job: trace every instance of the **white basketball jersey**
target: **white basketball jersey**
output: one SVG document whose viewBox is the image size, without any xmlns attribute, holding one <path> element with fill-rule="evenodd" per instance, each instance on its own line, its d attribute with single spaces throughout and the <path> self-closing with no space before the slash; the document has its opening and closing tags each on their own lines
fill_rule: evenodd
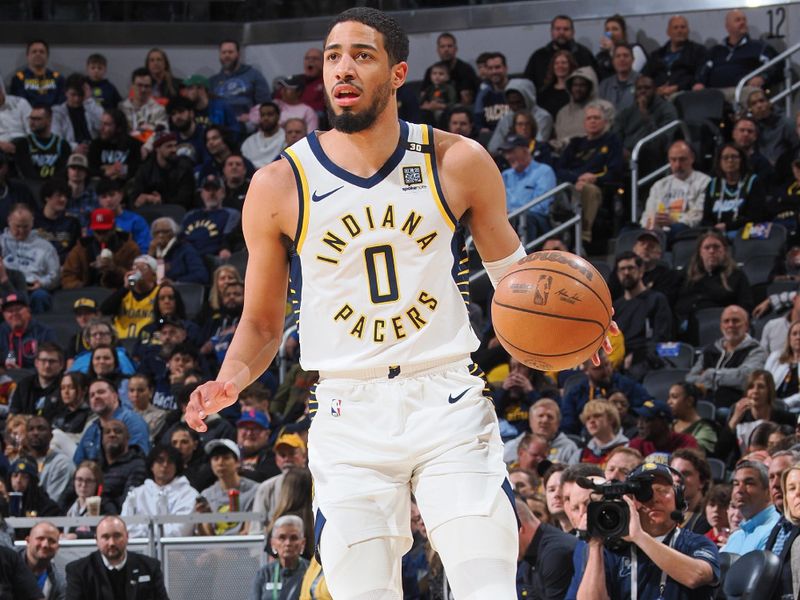
<svg viewBox="0 0 800 600">
<path fill-rule="evenodd" d="M 295 248 L 300 262 L 290 285 L 293 305 L 298 315 L 302 367 L 307 370 L 338 371 L 408 365 L 465 356 L 479 347 L 470 325 L 467 308 L 469 300 L 468 263 L 462 230 L 446 204 L 439 186 L 431 127 L 400 121 L 401 133 L 396 150 L 379 171 L 369 178 L 358 177 L 336 165 L 326 156 L 314 132 L 282 153 L 291 165 L 297 181 L 300 206 Z"/>
</svg>

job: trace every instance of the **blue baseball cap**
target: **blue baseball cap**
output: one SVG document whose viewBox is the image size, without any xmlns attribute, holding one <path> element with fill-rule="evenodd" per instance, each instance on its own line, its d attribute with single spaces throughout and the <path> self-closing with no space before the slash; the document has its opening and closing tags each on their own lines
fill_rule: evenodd
<svg viewBox="0 0 800 600">
<path fill-rule="evenodd" d="M 652 480 L 656 478 L 661 478 L 666 481 L 671 485 L 674 485 L 673 473 L 669 466 L 663 463 L 651 462 L 644 462 L 628 474 L 627 480 Z"/>
<path fill-rule="evenodd" d="M 237 427 L 246 423 L 253 423 L 265 429 L 270 429 L 270 421 L 268 416 L 264 412 L 253 409 L 242 411 L 240 418 L 236 422 Z"/>
<path fill-rule="evenodd" d="M 633 409 L 636 414 L 646 419 L 661 418 L 671 421 L 672 419 L 672 414 L 670 408 L 665 402 L 656 400 L 647 400 L 639 407 Z"/>
</svg>

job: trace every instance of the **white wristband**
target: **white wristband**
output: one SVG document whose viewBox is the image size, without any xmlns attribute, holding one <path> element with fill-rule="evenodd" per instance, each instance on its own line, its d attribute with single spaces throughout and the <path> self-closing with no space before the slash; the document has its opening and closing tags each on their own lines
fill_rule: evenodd
<svg viewBox="0 0 800 600">
<path fill-rule="evenodd" d="M 489 262 L 482 262 L 494 289 L 496 288 L 499 281 L 505 274 L 511 266 L 523 258 L 527 257 L 527 253 L 521 243 L 517 250 L 505 258 Z"/>
</svg>

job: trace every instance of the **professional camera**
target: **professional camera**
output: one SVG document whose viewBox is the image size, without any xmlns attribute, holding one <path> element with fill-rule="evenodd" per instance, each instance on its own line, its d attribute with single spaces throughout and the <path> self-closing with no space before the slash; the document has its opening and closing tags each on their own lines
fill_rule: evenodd
<svg viewBox="0 0 800 600">
<path fill-rule="evenodd" d="M 628 480 L 623 482 L 613 481 L 600 484 L 594 482 L 588 478 L 578 478 L 577 483 L 582 488 L 591 490 L 603 496 L 601 500 L 589 502 L 587 513 L 587 525 L 586 538 L 602 538 L 607 546 L 615 546 L 620 544 L 622 538 L 628 534 L 630 516 L 628 504 L 622 498 L 626 495 L 631 495 L 641 502 L 646 502 L 653 497 L 652 479 Z"/>
</svg>

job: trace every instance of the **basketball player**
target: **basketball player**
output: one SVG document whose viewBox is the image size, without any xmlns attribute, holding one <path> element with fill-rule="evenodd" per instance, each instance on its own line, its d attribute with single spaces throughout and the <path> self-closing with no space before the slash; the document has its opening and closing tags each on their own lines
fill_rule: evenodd
<svg viewBox="0 0 800 600">
<path fill-rule="evenodd" d="M 320 381 L 309 403 L 314 419 L 309 435 L 310 467 L 314 476 L 317 542 L 329 587 L 336 600 L 401 600 L 400 557 L 411 547 L 409 492 L 414 492 L 434 546 L 440 553 L 456 599 L 515 599 L 517 528 L 494 409 L 483 393 L 484 384 L 468 355 L 479 346 L 467 319 L 468 272 L 462 225 L 468 224 L 493 284 L 525 253 L 506 216 L 503 182 L 492 159 L 478 144 L 466 138 L 398 120 L 396 93 L 407 77 L 408 38 L 393 19 L 374 9 L 354 8 L 336 16 L 325 40 L 323 74 L 332 131 L 308 136 L 283 152 L 283 159 L 265 166 L 254 176 L 245 202 L 243 224 L 249 252 L 243 315 L 216 381 L 204 384 L 191 396 L 186 422 L 204 432 L 203 417 L 235 402 L 239 393 L 268 367 L 281 342 L 290 250 L 296 250 L 301 277 L 293 277 L 290 288 L 298 309 L 302 367 L 320 371 Z"/>
</svg>

